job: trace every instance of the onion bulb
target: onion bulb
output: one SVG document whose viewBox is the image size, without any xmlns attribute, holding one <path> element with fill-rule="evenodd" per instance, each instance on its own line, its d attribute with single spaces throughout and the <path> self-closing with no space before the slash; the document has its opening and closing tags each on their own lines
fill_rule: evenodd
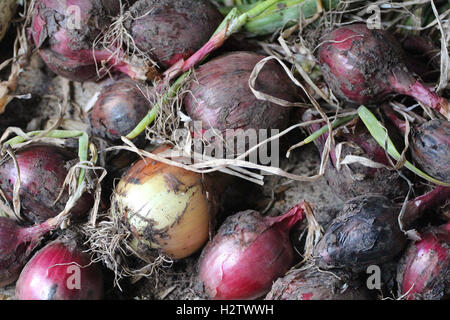
<svg viewBox="0 0 450 320">
<path fill-rule="evenodd" d="M 207 190 L 207 186 L 202 175 L 160 162 L 156 162 L 149 159 L 139 161 L 129 169 L 119 182 L 115 190 L 114 201 L 116 210 L 112 210 L 112 214 L 119 214 L 129 227 L 133 235 L 131 246 L 140 256 L 149 257 L 157 250 L 171 259 L 182 259 L 194 253 L 204 245 L 208 238 L 212 212 L 211 208 L 211 191 Z"/>
</svg>

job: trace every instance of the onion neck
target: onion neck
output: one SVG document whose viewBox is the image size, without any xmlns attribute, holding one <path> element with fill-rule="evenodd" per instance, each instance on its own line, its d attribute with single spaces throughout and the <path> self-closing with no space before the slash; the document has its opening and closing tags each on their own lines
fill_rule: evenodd
<svg viewBox="0 0 450 320">
<path fill-rule="evenodd" d="M 431 191 L 423 195 L 419 196 L 414 199 L 409 201 L 407 204 L 406 210 L 402 221 L 406 226 L 410 226 L 426 212 L 446 203 L 450 198 L 450 187 L 438 186 Z"/>
<path fill-rule="evenodd" d="M 304 203 L 302 202 L 292 208 L 287 212 L 279 216 L 275 217 L 268 217 L 266 218 L 271 226 L 275 226 L 288 232 L 297 222 L 303 219 L 304 208 L 303 207 Z"/>
<path fill-rule="evenodd" d="M 406 132 L 406 125 L 405 121 L 401 120 L 395 113 L 392 108 L 386 105 L 384 105 L 383 104 L 382 109 L 384 113 L 395 127 L 403 134 L 407 133 Z"/>
</svg>

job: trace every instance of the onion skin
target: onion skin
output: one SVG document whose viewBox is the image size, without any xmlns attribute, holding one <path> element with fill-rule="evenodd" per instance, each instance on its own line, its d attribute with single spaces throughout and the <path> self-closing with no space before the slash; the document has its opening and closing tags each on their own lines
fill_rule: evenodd
<svg viewBox="0 0 450 320">
<path fill-rule="evenodd" d="M 269 291 L 273 281 L 284 274 L 291 266 L 294 260 L 294 251 L 289 239 L 289 231 L 295 223 L 301 219 L 303 212 L 299 205 L 283 215 L 278 217 L 262 217 L 258 212 L 251 210 L 243 211 L 227 218 L 214 237 L 203 250 L 199 262 L 198 280 L 202 284 L 205 295 L 210 299 L 231 300 L 243 299 L 248 300 L 260 297 Z"/>
<path fill-rule="evenodd" d="M 14 220 L 0 216 L 0 287 L 6 286 L 17 280 L 22 269 L 27 262 L 32 251 L 39 244 L 40 238 L 55 228 L 47 222 L 36 226 L 25 228 L 18 225 Z"/>
<path fill-rule="evenodd" d="M 421 234 L 421 240 L 410 244 L 399 263 L 397 280 L 399 289 L 399 296 L 403 297 L 408 300 L 438 300 L 443 298 L 446 294 L 450 294 L 450 223 L 439 227 L 433 227 Z"/>
<path fill-rule="evenodd" d="M 16 298 L 19 300 L 100 300 L 103 296 L 103 278 L 101 270 L 97 264 L 91 264 L 90 256 L 82 251 L 77 246 L 75 242 L 71 242 L 56 240 L 48 244 L 36 253 L 25 266 L 21 273 L 16 285 Z M 79 266 L 78 272 L 69 268 L 75 267 Z M 73 278 L 79 275 L 79 284 Z M 69 285 L 75 286 L 70 289 Z"/>
<path fill-rule="evenodd" d="M 264 299 L 267 300 L 372 300 L 366 287 L 351 283 L 348 287 L 343 290 L 344 285 L 348 282 L 343 279 L 349 279 L 350 275 L 339 272 L 337 276 L 332 274 L 312 269 L 300 270 L 296 269 L 291 271 L 285 276 L 277 280 L 273 285 L 271 290 Z M 338 275 L 341 279 L 337 279 Z"/>
<path fill-rule="evenodd" d="M 137 83 L 129 79 L 124 79 L 116 81 L 112 84 L 105 87 L 101 92 L 95 104 L 89 117 L 93 135 L 101 137 L 114 144 L 121 141 L 121 136 L 125 136 L 135 128 L 146 115 L 151 107 L 150 101 L 144 96 L 143 92 L 147 93 L 144 88 L 140 89 Z"/>
<path fill-rule="evenodd" d="M 32 144 L 18 150 L 15 155 L 20 171 L 20 187 L 19 192 L 21 203 L 21 215 L 29 222 L 42 222 L 50 218 L 55 216 L 63 210 L 68 199 L 68 194 L 66 189 L 57 203 L 54 203 L 58 197 L 68 172 L 68 161 L 72 160 L 76 158 L 72 153 L 61 147 L 48 144 Z M 8 199 L 12 202 L 14 186 L 17 175 L 16 168 L 12 159 L 10 158 L 0 166 L 0 186 Z M 81 219 L 92 208 L 94 199 L 91 194 L 85 193 L 78 201 L 71 211 L 71 216 L 75 219 Z"/>
<path fill-rule="evenodd" d="M 131 19 L 128 21 L 130 34 L 132 35 L 137 47 L 141 50 L 148 54 L 164 69 L 170 67 L 181 59 L 188 58 L 205 44 L 213 34 L 223 19 L 223 17 L 214 5 L 208 1 L 202 0 L 180 0 L 176 1 L 166 0 L 139 0 L 129 9 L 133 17 L 141 17 L 138 19 Z"/>
<path fill-rule="evenodd" d="M 211 219 L 213 214 L 213 197 L 212 190 L 208 190 L 203 180 L 202 175 L 162 163 L 148 160 L 139 161 L 129 169 L 117 185 L 115 196 L 115 201 L 122 217 L 126 223 L 130 225 L 134 238 L 131 244 L 135 250 L 144 256 L 158 250 L 172 259 L 182 259 L 192 254 L 201 248 L 206 242 L 208 238 Z"/>
<path fill-rule="evenodd" d="M 102 48 L 93 48 L 93 44 L 97 37 L 108 28 L 111 23 L 110 16 L 119 13 L 118 2 L 113 0 L 77 0 L 72 2 L 55 0 L 36 0 L 31 30 L 31 36 L 43 60 L 53 72 L 74 81 L 97 81 L 105 75 L 106 71 L 98 74 L 96 64 L 102 66 L 102 61 L 106 61 L 107 65 L 134 78 L 141 78 L 138 71 L 126 63 L 113 57 L 109 51 Z M 68 9 L 70 5 L 79 7 L 81 28 L 70 28 L 66 25 L 70 17 Z"/>
<path fill-rule="evenodd" d="M 372 168 L 356 163 L 341 166 L 340 170 L 337 169 L 337 156 L 335 150 L 335 146 L 332 146 L 330 153 L 330 160 L 327 165 L 324 176 L 328 184 L 342 200 L 346 201 L 369 192 L 383 195 L 389 198 L 394 198 L 407 195 L 408 187 L 407 183 L 395 171 L 384 168 Z M 342 132 L 335 136 L 335 144 L 344 142 L 341 153 L 341 159 L 343 159 L 348 155 L 353 155 L 360 156 L 385 165 L 389 167 L 390 164 L 385 152 L 373 138 L 359 119 L 355 126 L 351 127 L 349 132 Z M 327 132 L 313 141 L 322 155 L 328 134 Z M 319 129 L 323 124 L 312 124 L 307 130 L 312 133 Z M 306 112 L 302 119 L 307 122 L 313 118 Z"/>
<path fill-rule="evenodd" d="M 253 129 L 257 130 L 264 129 L 283 129 L 288 125 L 291 108 L 283 107 L 267 101 L 258 100 L 249 88 L 249 78 L 255 66 L 264 56 L 249 52 L 233 52 L 214 59 L 200 66 L 196 72 L 196 80 L 189 86 L 190 94 L 186 95 L 184 102 L 187 113 L 193 121 L 201 121 L 203 130 L 215 129 L 221 132 L 225 138 L 234 138 L 238 133 L 230 137 L 224 132 L 228 129 L 240 129 L 244 130 Z M 285 73 L 283 69 L 273 61 L 268 61 L 260 73 L 255 86 L 257 90 L 291 102 L 299 101 L 299 91 Z M 203 132 L 194 132 L 200 136 Z"/>
<path fill-rule="evenodd" d="M 351 24 L 334 30 L 323 39 L 319 51 L 319 56 L 324 78 L 335 95 L 348 102 L 356 104 L 375 104 L 381 102 L 393 93 L 408 95 L 448 117 L 448 101 L 430 90 L 417 78 L 410 72 L 404 62 L 404 53 L 396 39 L 386 31 L 374 29 L 368 29 L 366 24 Z"/>
</svg>

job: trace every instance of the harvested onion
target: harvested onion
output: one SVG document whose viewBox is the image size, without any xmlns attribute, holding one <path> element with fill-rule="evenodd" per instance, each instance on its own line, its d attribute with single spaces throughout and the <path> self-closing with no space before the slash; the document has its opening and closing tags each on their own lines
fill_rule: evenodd
<svg viewBox="0 0 450 320">
<path fill-rule="evenodd" d="M 162 163 L 147 159 L 138 161 L 122 178 L 118 184 L 114 198 L 117 211 L 111 214 L 118 214 L 129 225 L 134 237 L 131 243 L 134 250 L 142 256 L 151 256 L 156 250 L 173 259 L 181 259 L 192 254 L 202 247 L 208 238 L 211 218 L 211 192 L 207 190 L 206 184 L 202 175 Z"/>
</svg>

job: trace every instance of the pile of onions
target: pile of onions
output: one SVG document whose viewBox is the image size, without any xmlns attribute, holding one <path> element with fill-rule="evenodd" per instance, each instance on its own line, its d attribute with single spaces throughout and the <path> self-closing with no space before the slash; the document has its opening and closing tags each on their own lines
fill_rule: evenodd
<svg viewBox="0 0 450 320">
<path fill-rule="evenodd" d="M 26 228 L 19 225 L 14 220 L 0 216 L 0 287 L 6 286 L 17 280 L 22 269 L 27 262 L 32 252 L 37 246 L 44 235 L 52 230 L 56 227 L 53 220 L 47 221 L 41 224 Z"/>
<path fill-rule="evenodd" d="M 153 257 L 155 252 L 159 252 L 172 259 L 182 259 L 192 254 L 202 247 L 208 239 L 210 224 L 213 215 L 214 201 L 213 190 L 208 190 L 208 186 L 201 174 L 195 173 L 184 169 L 148 159 L 142 159 L 132 166 L 119 182 L 116 188 L 114 198 L 116 210 L 112 210 L 112 214 L 117 214 L 128 225 L 133 234 L 131 245 L 136 252 L 142 257 Z"/>
<path fill-rule="evenodd" d="M 342 209 L 328 227 L 326 232 L 314 250 L 317 265 L 322 269 L 342 268 L 356 272 L 364 271 L 369 265 L 380 265 L 393 259 L 400 254 L 407 244 L 407 237 L 400 228 L 398 221 L 399 214 L 401 210 L 401 204 L 397 204 L 384 196 L 373 194 L 367 194 L 347 201 Z M 450 188 L 439 186 L 428 193 L 411 200 L 407 203 L 405 212 L 401 218 L 405 228 L 412 226 L 414 222 L 426 212 L 444 204 L 450 198 Z"/>
<path fill-rule="evenodd" d="M 223 16 L 213 4 L 205 0 L 138 0 L 129 10 L 131 17 L 125 22 L 129 32 L 132 36 L 136 45 L 140 50 L 149 55 L 163 68 L 168 68 L 180 60 L 189 57 L 204 45 L 209 39 L 223 20 Z"/>
<path fill-rule="evenodd" d="M 147 94 L 146 89 L 139 86 L 139 84 L 129 79 L 121 79 L 105 87 L 99 95 L 90 115 L 90 121 L 92 133 L 97 136 L 101 137 L 112 143 L 117 143 L 121 141 L 121 136 L 125 136 L 134 129 L 146 114 L 151 107 L 150 102 L 144 94 Z"/>
<path fill-rule="evenodd" d="M 335 95 L 351 103 L 358 104 L 376 104 L 387 98 L 388 94 L 397 93 L 407 95 L 428 106 L 440 112 L 448 118 L 448 101 L 426 87 L 421 80 L 414 76 L 408 69 L 404 61 L 404 53 L 396 39 L 388 32 L 376 29 L 369 29 L 366 24 L 359 23 L 338 28 L 326 35 L 322 40 L 319 51 L 320 62 L 324 78 L 328 85 Z"/>
<path fill-rule="evenodd" d="M 273 285 L 271 290 L 264 299 L 267 300 L 372 300 L 367 288 L 353 281 L 349 282 L 351 275 L 341 272 L 334 271 L 333 274 L 326 272 L 322 272 L 314 268 L 309 268 L 305 270 L 295 269 L 291 271 L 285 276 L 277 280 Z"/>
<path fill-rule="evenodd" d="M 260 100 L 255 96 L 249 87 L 249 78 L 255 66 L 264 56 L 249 52 L 233 52 L 214 59 L 200 66 L 196 72 L 196 81 L 192 82 L 189 88 L 190 93 L 186 95 L 184 102 L 187 113 L 193 121 L 201 121 L 203 130 L 213 129 L 217 132 L 221 132 L 225 140 L 239 138 L 239 129 L 245 130 L 252 129 L 256 130 L 265 129 L 277 129 L 282 130 L 286 128 L 292 108 L 284 107 L 268 101 Z M 286 74 L 280 65 L 273 61 L 269 61 L 265 64 L 256 81 L 255 89 L 266 94 L 291 102 L 296 102 L 299 98 L 299 91 Z M 201 138 L 204 132 L 194 132 Z M 210 136 L 207 140 L 212 140 Z"/>
<path fill-rule="evenodd" d="M 19 192 L 21 207 L 21 216 L 29 222 L 41 222 L 55 216 L 64 209 L 69 196 L 66 188 L 56 204 L 68 172 L 69 165 L 69 161 L 76 159 L 76 156 L 66 149 L 58 146 L 49 144 L 35 143 L 24 147 L 18 150 L 15 154 L 20 174 L 20 185 Z M 17 171 L 13 158 L 9 158 L 0 165 L 0 187 L 5 194 L 9 201 L 13 201 L 14 185 L 17 179 Z M 81 218 L 92 208 L 94 201 L 93 196 L 88 193 L 84 193 L 71 210 L 72 218 L 77 219 Z"/>
<path fill-rule="evenodd" d="M 56 240 L 49 243 L 37 252 L 26 265 L 22 271 L 16 285 L 16 298 L 20 300 L 98 300 L 103 298 L 103 276 L 100 267 L 96 264 L 92 263 L 89 255 L 81 250 L 74 240 Z"/>
<path fill-rule="evenodd" d="M 227 218 L 214 237 L 203 250 L 199 262 L 198 280 L 202 284 L 204 293 L 210 299 L 230 300 L 243 299 L 256 299 L 269 291 L 272 283 L 289 269 L 294 261 L 294 252 L 289 237 L 289 232 L 296 223 L 303 218 L 303 204 L 299 204 L 281 216 L 275 217 L 264 217 L 258 212 L 251 210 L 239 212 Z"/>
<path fill-rule="evenodd" d="M 399 263 L 397 279 L 399 290 L 399 296 L 403 297 L 409 300 L 438 300 L 445 296 L 450 294 L 450 223 L 437 227 L 433 227 L 429 229 L 421 234 L 421 240 L 410 244 Z"/>
<path fill-rule="evenodd" d="M 408 186 L 406 182 L 396 171 L 385 168 L 374 168 L 358 163 L 342 164 L 338 170 L 338 161 L 336 151 L 336 146 L 332 146 L 330 151 L 328 164 L 324 174 L 324 176 L 328 184 L 336 193 L 341 199 L 345 201 L 358 196 L 366 194 L 369 192 L 380 194 L 389 198 L 394 198 L 400 196 L 405 196 L 408 190 Z M 342 144 L 340 156 L 340 162 L 348 155 L 363 157 L 372 161 L 389 167 L 390 163 L 383 148 L 376 142 L 362 122 L 358 119 L 357 123 L 348 130 L 339 132 L 334 136 L 335 144 Z M 313 141 L 322 154 L 329 134 L 325 133 Z M 323 124 L 311 124 L 307 130 L 311 133 L 317 131 Z M 315 119 L 308 112 L 303 115 L 303 121 L 307 121 Z"/>
<path fill-rule="evenodd" d="M 444 182 L 450 183 L 450 164 L 449 160 L 450 148 L 450 121 L 439 119 L 434 119 L 413 127 L 412 126 L 410 144 L 411 154 L 415 163 L 426 172 L 436 178 Z M 397 128 L 404 134 L 406 130 L 405 122 L 399 119 L 391 108 L 387 106 L 383 106 L 383 111 Z"/>
<path fill-rule="evenodd" d="M 57 74 L 65 77 L 74 81 L 81 81 L 96 80 L 106 74 L 106 70 L 99 74 L 97 72 L 97 65 L 101 67 L 104 62 L 107 66 L 124 73 L 133 78 L 145 78 L 141 71 L 120 60 L 121 54 L 112 56 L 111 52 L 122 48 L 109 48 L 110 50 L 100 47 L 94 47 L 94 43 L 99 36 L 108 29 L 112 22 L 111 17 L 118 14 L 120 10 L 119 2 L 115 0 L 79 0 L 73 1 L 47 0 L 37 0 L 34 7 L 31 36 L 42 58 L 51 70 Z"/>
</svg>

